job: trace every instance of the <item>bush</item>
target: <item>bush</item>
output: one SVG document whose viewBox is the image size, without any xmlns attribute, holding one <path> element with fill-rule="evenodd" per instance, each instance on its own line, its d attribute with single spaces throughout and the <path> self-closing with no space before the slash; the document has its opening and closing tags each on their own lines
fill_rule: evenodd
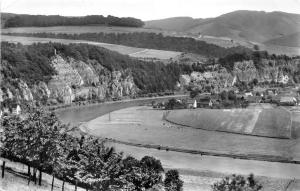
<svg viewBox="0 0 300 191">
<path fill-rule="evenodd" d="M 253 174 L 251 174 L 246 178 L 240 175 L 236 175 L 234 174 L 230 177 L 226 177 L 220 181 L 216 183 L 215 182 L 212 186 L 213 191 L 258 191 L 262 189 L 262 185 L 255 180 Z"/>
<path fill-rule="evenodd" d="M 168 191 L 181 191 L 183 186 L 183 181 L 180 179 L 179 174 L 177 170 L 169 170 L 168 172 L 167 170 L 166 176 L 164 182 L 165 190 Z"/>
</svg>

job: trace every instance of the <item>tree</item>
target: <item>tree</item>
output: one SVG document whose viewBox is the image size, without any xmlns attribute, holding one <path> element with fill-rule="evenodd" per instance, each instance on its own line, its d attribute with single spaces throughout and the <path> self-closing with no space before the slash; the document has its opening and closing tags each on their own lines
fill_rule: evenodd
<svg viewBox="0 0 300 191">
<path fill-rule="evenodd" d="M 166 109 L 167 109 L 171 110 L 170 109 L 172 110 L 175 106 L 177 102 L 178 101 L 174 98 L 173 98 L 169 100 L 166 105 Z"/>
<path fill-rule="evenodd" d="M 253 47 L 253 48 L 255 51 L 259 51 L 260 49 L 258 45 L 256 43 Z"/>
<path fill-rule="evenodd" d="M 236 175 L 234 174 L 230 177 L 226 177 L 222 179 L 222 180 L 218 182 L 213 184 L 212 187 L 213 191 L 225 191 L 223 190 L 230 191 L 258 191 L 262 189 L 262 185 L 255 180 L 253 174 L 251 174 L 246 178 L 240 175 Z"/>
<path fill-rule="evenodd" d="M 127 180 L 130 184 L 128 185 L 132 185 L 133 190 L 143 190 L 151 188 L 155 185 L 161 183 L 162 179 L 162 175 L 163 169 L 160 161 L 152 157 L 148 156 L 143 157 L 140 161 L 134 158 L 129 156 L 130 157 L 125 158 L 123 164 L 124 164 L 125 172 L 125 180 Z"/>
<path fill-rule="evenodd" d="M 228 92 L 224 90 L 224 92 L 223 90 L 220 94 L 221 99 L 224 100 L 228 100 Z"/>
<path fill-rule="evenodd" d="M 253 84 L 256 86 L 258 83 L 258 81 L 255 77 L 253 80 Z"/>
<path fill-rule="evenodd" d="M 132 157 L 123 158 L 123 154 L 115 151 L 113 147 L 106 147 L 103 141 L 97 138 L 91 137 L 84 137 L 78 138 L 72 136 L 61 130 L 68 128 L 61 124 L 55 114 L 43 110 L 39 108 L 29 108 L 27 115 L 24 119 L 17 116 L 5 117 L 2 124 L 4 128 L 4 144 L 3 148 L 4 152 L 2 156 L 20 161 L 33 167 L 35 175 L 37 168 L 40 172 L 39 182 L 41 182 L 42 174 L 42 170 L 52 174 L 52 185 L 54 182 L 54 176 L 63 180 L 63 190 L 65 181 L 71 182 L 75 184 L 79 183 L 88 189 L 99 190 L 143 190 L 148 189 L 162 182 L 162 173 L 164 170 L 160 161 L 150 156 L 146 156 L 139 160 Z"/>
<path fill-rule="evenodd" d="M 57 148 L 59 139 L 58 138 L 60 133 L 59 131 L 62 125 L 54 113 L 50 113 L 43 110 L 39 108 L 32 108 L 28 111 L 28 115 L 24 120 L 17 116 L 10 116 L 5 118 L 3 123 L 4 131 L 4 135 L 5 139 L 4 144 L 5 155 L 8 157 L 15 157 L 31 166 L 40 171 L 39 184 L 41 184 L 42 175 L 42 171 L 52 167 L 53 162 L 55 158 L 57 158 L 59 153 Z"/>
<path fill-rule="evenodd" d="M 232 90 L 231 89 L 228 93 L 228 98 L 229 100 L 233 100 L 236 101 L 236 95 L 234 91 Z"/>
<path fill-rule="evenodd" d="M 184 182 L 180 179 L 179 174 L 177 170 L 169 170 L 168 172 L 167 170 L 166 176 L 164 182 L 165 190 L 168 191 L 181 191 L 182 189 L 183 183 Z"/>
</svg>

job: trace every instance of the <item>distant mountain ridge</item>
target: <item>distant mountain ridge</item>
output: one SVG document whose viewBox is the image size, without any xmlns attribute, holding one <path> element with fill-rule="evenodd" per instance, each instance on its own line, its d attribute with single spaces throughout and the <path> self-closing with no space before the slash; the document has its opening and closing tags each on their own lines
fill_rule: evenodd
<svg viewBox="0 0 300 191">
<path fill-rule="evenodd" d="M 169 18 L 158 20 L 146 21 L 146 25 L 145 27 L 162 29 L 165 30 L 172 30 L 182 32 L 187 30 L 196 26 L 200 23 L 206 19 L 195 19 L 191 17 L 172 17 L 174 18 Z"/>
<path fill-rule="evenodd" d="M 145 21 L 145 27 L 150 28 L 159 28 L 165 30 L 171 30 L 179 32 L 185 32 L 189 34 L 200 35 L 206 35 L 220 37 L 227 37 L 232 39 L 243 40 L 260 43 L 266 43 L 264 42 L 272 43 L 276 41 L 270 41 L 270 40 L 279 38 L 284 39 L 285 37 L 290 39 L 298 36 L 296 35 L 289 37 L 288 36 L 300 32 L 300 15 L 282 12 L 247 11 L 243 10 L 228 13 L 214 18 L 202 19 L 195 19 L 188 17 L 170 18 L 159 20 Z M 275 45 L 288 46 L 299 46 L 299 42 L 295 44 L 293 40 L 277 40 Z"/>
</svg>

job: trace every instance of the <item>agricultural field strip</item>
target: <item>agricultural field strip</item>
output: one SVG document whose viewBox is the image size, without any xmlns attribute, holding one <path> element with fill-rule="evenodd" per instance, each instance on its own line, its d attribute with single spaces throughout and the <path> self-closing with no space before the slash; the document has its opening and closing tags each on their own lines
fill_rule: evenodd
<svg viewBox="0 0 300 191">
<path fill-rule="evenodd" d="M 100 46 L 107 49 L 118 52 L 121 54 L 125 54 L 134 57 L 140 58 L 147 57 L 151 57 L 159 59 L 164 59 L 162 60 L 173 58 L 181 54 L 181 52 L 171 51 L 160 50 L 152 49 L 148 49 L 132 47 L 121 45 L 105 43 L 89 41 L 81 40 L 59 39 L 48 38 L 28 37 L 15 36 L 5 35 L 1 35 L 1 41 L 6 41 L 16 43 L 21 43 L 26 45 L 36 43 L 42 43 L 53 42 L 66 44 L 75 43 L 86 43 L 91 45 Z"/>
<path fill-rule="evenodd" d="M 219 110 L 211 110 L 199 109 L 197 110 L 188 110 L 184 113 L 180 110 L 175 110 L 170 112 L 166 118 L 166 120 L 172 123 L 185 126 L 207 130 L 213 131 L 217 131 L 250 135 L 267 137 L 286 138 L 291 137 L 290 128 L 291 130 L 291 118 L 289 113 L 278 110 L 258 109 L 240 109 L 230 110 L 224 109 L 223 111 Z M 275 124 L 276 129 L 272 129 Z"/>
<path fill-rule="evenodd" d="M 134 53 L 128 54 L 131 56 L 138 54 L 143 53 L 148 51 L 148 49 L 144 49 L 146 50 L 142 50 Z"/>
</svg>

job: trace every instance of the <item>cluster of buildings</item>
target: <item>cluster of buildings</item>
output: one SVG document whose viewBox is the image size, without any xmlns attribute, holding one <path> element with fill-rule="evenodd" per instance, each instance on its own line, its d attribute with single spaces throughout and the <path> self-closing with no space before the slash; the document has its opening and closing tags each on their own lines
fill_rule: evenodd
<svg viewBox="0 0 300 191">
<path fill-rule="evenodd" d="M 300 101 L 300 98 L 299 89 L 295 88 L 292 88 L 288 87 L 290 88 L 256 88 L 251 92 L 247 92 L 243 95 L 245 95 L 245 99 L 250 103 L 271 103 L 283 106 L 294 106 L 299 105 Z"/>
<path fill-rule="evenodd" d="M 4 107 L 0 108 L 0 118 L 1 118 L 5 115 L 10 115 L 8 114 L 16 115 L 20 115 L 21 113 L 21 109 L 20 105 L 17 104 L 11 107 Z"/>
<path fill-rule="evenodd" d="M 223 99 L 221 94 L 202 93 L 197 95 L 193 98 L 190 98 L 182 100 L 178 99 L 176 100 L 172 100 L 172 107 L 168 108 L 168 103 L 159 103 L 154 105 L 154 108 L 171 109 L 204 108 L 234 108 L 238 107 L 243 108 L 247 107 L 251 103 L 266 103 L 275 104 L 281 106 L 295 106 L 300 105 L 300 92 L 298 89 L 288 88 L 256 88 L 252 91 L 244 92 L 232 91 L 229 94 L 227 91 L 227 98 Z"/>
</svg>

